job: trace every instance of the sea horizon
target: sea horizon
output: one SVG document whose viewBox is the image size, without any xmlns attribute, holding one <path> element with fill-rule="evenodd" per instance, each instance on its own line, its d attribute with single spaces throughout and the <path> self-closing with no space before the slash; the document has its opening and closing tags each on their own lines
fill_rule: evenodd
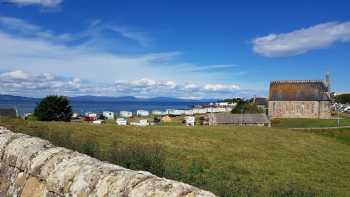
<svg viewBox="0 0 350 197">
<path fill-rule="evenodd" d="M 72 106 L 72 110 L 73 112 L 82 114 L 88 112 L 102 113 L 104 111 L 118 112 L 123 111 L 128 111 L 135 112 L 138 110 L 146 110 L 150 111 L 155 110 L 159 110 L 163 111 L 167 109 L 189 109 L 196 105 L 209 103 L 204 101 L 70 101 L 70 105 Z M 38 101 L 0 101 L 0 107 L 15 107 L 18 111 L 19 115 L 22 116 L 26 113 L 32 113 L 37 105 Z"/>
</svg>

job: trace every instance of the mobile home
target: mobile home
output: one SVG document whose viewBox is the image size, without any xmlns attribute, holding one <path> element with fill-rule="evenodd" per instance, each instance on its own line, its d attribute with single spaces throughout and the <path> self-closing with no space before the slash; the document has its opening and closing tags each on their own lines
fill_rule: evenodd
<svg viewBox="0 0 350 197">
<path fill-rule="evenodd" d="M 114 112 L 104 111 L 103 114 L 104 117 L 109 120 L 113 120 L 114 118 Z"/>
<path fill-rule="evenodd" d="M 121 117 L 127 118 L 132 117 L 132 112 L 126 111 L 120 111 L 119 116 L 120 114 L 120 118 Z"/>
</svg>

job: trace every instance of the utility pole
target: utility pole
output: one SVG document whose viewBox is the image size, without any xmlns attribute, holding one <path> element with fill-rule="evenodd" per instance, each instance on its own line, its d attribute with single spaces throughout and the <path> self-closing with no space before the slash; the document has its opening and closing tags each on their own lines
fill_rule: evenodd
<svg viewBox="0 0 350 197">
<path fill-rule="evenodd" d="M 340 120 L 339 109 L 337 109 L 337 126 L 339 129 L 340 125 Z"/>
<path fill-rule="evenodd" d="M 243 109 L 239 110 L 241 111 L 241 126 L 243 126 Z"/>
<path fill-rule="evenodd" d="M 210 120 L 212 127 L 213 125 L 214 119 L 213 121 L 214 118 L 212 109 L 211 107 L 210 118 L 211 116 Z"/>
</svg>

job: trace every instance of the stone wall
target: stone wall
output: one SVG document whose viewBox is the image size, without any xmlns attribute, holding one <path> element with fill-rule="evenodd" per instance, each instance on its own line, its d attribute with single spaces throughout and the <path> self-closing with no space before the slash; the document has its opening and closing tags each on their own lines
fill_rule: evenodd
<svg viewBox="0 0 350 197">
<path fill-rule="evenodd" d="M 211 197 L 216 195 L 211 193 L 183 183 L 161 178 L 144 171 L 134 171 L 115 165 L 109 164 L 79 153 L 64 148 L 52 146 L 48 141 L 22 134 L 12 132 L 0 126 L 0 196 L 10 196 L 33 197 L 46 196 L 50 197 L 59 196 L 74 196 L 79 197 L 92 196 L 97 197 L 120 196 L 157 196 L 178 197 L 182 196 L 191 197 Z"/>
<path fill-rule="evenodd" d="M 329 101 L 274 101 L 269 101 L 268 112 L 270 118 L 320 118 L 325 119 L 330 118 L 331 114 L 330 115 Z"/>
<path fill-rule="evenodd" d="M 331 106 L 329 101 L 320 101 L 319 104 L 319 118 L 322 119 L 330 119 L 331 117 Z"/>
</svg>

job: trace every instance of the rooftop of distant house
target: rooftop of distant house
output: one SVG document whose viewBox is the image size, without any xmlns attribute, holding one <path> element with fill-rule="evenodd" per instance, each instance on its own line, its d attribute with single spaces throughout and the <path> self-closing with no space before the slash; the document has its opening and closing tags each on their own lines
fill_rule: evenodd
<svg viewBox="0 0 350 197">
<path fill-rule="evenodd" d="M 9 107 L 7 108 L 0 108 L 0 118 L 1 116 L 6 117 L 17 117 L 17 110 L 15 108 L 11 108 Z"/>
</svg>

